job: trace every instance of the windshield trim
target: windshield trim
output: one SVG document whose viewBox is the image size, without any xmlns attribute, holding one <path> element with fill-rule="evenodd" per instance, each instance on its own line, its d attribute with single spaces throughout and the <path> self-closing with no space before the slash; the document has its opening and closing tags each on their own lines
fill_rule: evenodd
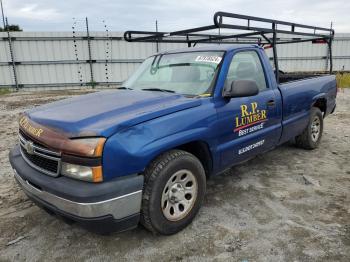
<svg viewBox="0 0 350 262">
<path fill-rule="evenodd" d="M 211 95 L 208 97 L 212 97 L 214 96 L 214 92 L 216 88 L 219 74 L 220 74 L 223 62 L 225 58 L 227 51 L 223 51 L 223 54 L 222 59 L 219 64 L 217 68 L 216 72 L 211 84 L 210 85 L 207 93 Z M 206 93 L 202 94 L 203 95 Z M 205 95 L 204 97 L 206 97 Z"/>
<path fill-rule="evenodd" d="M 224 54 L 228 51 L 223 50 L 207 49 L 203 50 L 195 50 L 183 51 L 179 51 L 173 50 L 175 51 L 169 51 L 157 53 L 147 57 L 145 60 L 152 57 L 156 56 L 160 56 L 174 54 L 192 53 L 199 52 L 220 52 Z"/>
</svg>

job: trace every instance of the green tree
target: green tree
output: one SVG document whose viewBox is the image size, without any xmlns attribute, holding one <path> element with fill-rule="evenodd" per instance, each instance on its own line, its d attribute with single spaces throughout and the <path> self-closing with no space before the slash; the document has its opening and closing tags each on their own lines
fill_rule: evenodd
<svg viewBox="0 0 350 262">
<path fill-rule="evenodd" d="M 0 32 L 2 32 L 7 31 L 8 28 L 8 31 L 19 31 L 23 31 L 20 27 L 19 25 L 12 24 L 10 25 L 5 26 L 5 28 L 0 27 Z"/>
</svg>

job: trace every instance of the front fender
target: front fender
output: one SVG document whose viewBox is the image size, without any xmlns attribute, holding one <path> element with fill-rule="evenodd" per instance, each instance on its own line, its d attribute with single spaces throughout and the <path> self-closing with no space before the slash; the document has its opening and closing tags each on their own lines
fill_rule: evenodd
<svg viewBox="0 0 350 262">
<path fill-rule="evenodd" d="M 119 176 L 123 176 L 143 172 L 149 163 L 158 155 L 171 149 L 187 143 L 200 140 L 206 142 L 209 146 L 209 150 L 215 150 L 215 141 L 216 134 L 213 125 L 216 119 L 216 111 L 212 104 L 208 103 L 206 105 L 179 112 L 148 121 L 132 127 L 123 130 L 108 138 L 104 148 L 103 159 L 103 173 L 105 181 Z"/>
</svg>

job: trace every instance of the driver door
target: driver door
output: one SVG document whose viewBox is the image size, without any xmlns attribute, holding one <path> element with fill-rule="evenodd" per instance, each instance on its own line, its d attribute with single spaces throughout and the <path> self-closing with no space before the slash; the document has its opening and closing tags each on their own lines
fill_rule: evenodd
<svg viewBox="0 0 350 262">
<path fill-rule="evenodd" d="M 232 81 L 237 80 L 254 80 L 259 88 L 259 92 L 256 96 L 231 98 L 231 99 L 222 98 L 226 101 L 217 108 L 219 124 L 218 128 L 219 136 L 219 150 L 221 153 L 221 167 L 225 168 L 248 159 L 275 146 L 279 140 L 281 132 L 281 128 L 280 95 L 278 91 L 271 88 L 267 78 L 261 61 L 260 54 L 254 50 L 249 50 L 245 51 L 240 51 L 234 54 L 228 72 L 225 85 L 231 85 Z"/>
</svg>

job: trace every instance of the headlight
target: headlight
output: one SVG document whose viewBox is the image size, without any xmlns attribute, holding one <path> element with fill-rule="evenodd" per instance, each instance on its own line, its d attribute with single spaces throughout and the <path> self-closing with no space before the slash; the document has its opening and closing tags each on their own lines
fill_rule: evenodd
<svg viewBox="0 0 350 262">
<path fill-rule="evenodd" d="M 67 151 L 62 155 L 61 174 L 68 177 L 81 180 L 92 182 L 102 182 L 103 178 L 101 160 L 104 144 L 106 140 L 105 138 L 98 137 L 96 138 L 79 138 L 71 139 L 66 147 Z M 92 167 L 88 162 L 93 159 L 98 160 L 98 163 L 95 162 Z M 77 156 L 80 160 L 77 162 L 76 158 Z"/>
<path fill-rule="evenodd" d="M 61 169 L 61 174 L 72 178 L 91 182 L 102 182 L 103 180 L 102 171 L 102 167 L 101 166 L 93 167 L 79 165 L 68 163 L 62 162 Z"/>
<path fill-rule="evenodd" d="M 71 141 L 71 145 L 72 151 L 78 155 L 92 157 L 98 157 L 102 156 L 103 148 L 103 147 L 106 140 L 105 138 L 98 137 L 100 138 L 82 138 L 72 139 Z"/>
</svg>

